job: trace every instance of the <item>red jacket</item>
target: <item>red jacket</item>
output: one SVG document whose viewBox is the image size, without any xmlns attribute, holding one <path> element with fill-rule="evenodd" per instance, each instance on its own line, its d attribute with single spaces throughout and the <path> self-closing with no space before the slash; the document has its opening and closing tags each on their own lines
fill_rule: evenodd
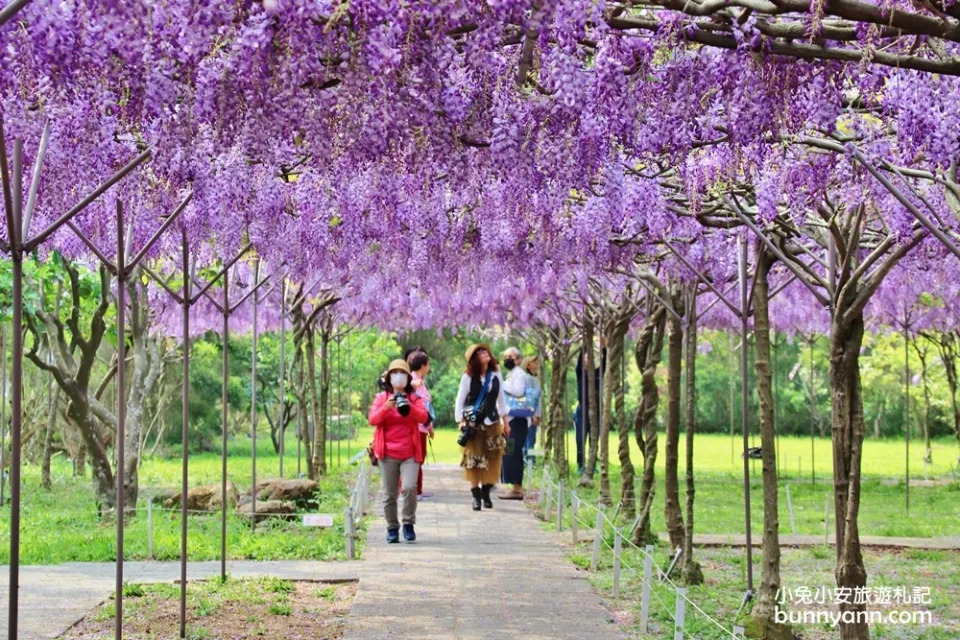
<svg viewBox="0 0 960 640">
<path fill-rule="evenodd" d="M 386 401 L 394 394 L 387 392 L 382 392 L 377 395 L 369 412 L 369 423 L 375 427 L 374 436 L 374 455 L 381 460 L 386 456 L 386 430 L 405 429 L 409 435 L 415 454 L 415 458 L 418 463 L 424 463 L 424 454 L 423 445 L 419 432 L 418 425 L 426 422 L 428 414 L 422 399 L 415 394 L 407 394 L 407 399 L 410 404 L 410 413 L 405 417 L 400 415 L 396 408 L 387 408 Z"/>
</svg>

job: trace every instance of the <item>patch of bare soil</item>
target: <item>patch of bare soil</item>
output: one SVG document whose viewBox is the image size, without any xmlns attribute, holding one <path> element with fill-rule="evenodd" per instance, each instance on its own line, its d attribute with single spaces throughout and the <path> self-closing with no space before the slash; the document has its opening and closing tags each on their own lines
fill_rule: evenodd
<svg viewBox="0 0 960 640">
<path fill-rule="evenodd" d="M 217 581 L 194 581 L 189 584 L 187 607 L 187 638 L 194 640 L 249 640 L 267 638 L 272 640 L 339 639 L 356 590 L 356 583 L 326 583 L 273 579 L 230 579 L 222 584 Z M 179 584 L 160 584 L 156 585 L 126 585 L 124 601 L 124 637 L 130 640 L 162 640 L 179 638 Z M 112 597 L 60 637 L 66 640 L 87 640 L 114 638 L 115 603 Z"/>
</svg>

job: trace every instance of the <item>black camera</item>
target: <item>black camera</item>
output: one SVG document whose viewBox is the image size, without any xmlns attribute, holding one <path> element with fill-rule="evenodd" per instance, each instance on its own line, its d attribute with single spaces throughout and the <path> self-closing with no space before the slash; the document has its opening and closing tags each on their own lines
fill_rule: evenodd
<svg viewBox="0 0 960 640">
<path fill-rule="evenodd" d="M 470 439 L 478 430 L 476 426 L 476 413 L 473 407 L 466 407 L 463 412 L 463 420 L 464 428 L 460 434 L 457 441 L 458 446 L 464 447 Z"/>
<path fill-rule="evenodd" d="M 468 423 L 460 434 L 457 441 L 458 446 L 465 447 L 468 442 L 474 434 L 478 431 L 475 427 Z"/>
<path fill-rule="evenodd" d="M 398 393 L 400 392 L 394 394 L 393 398 L 398 412 L 401 416 L 406 417 L 410 414 L 411 407 L 405 393 Z"/>
</svg>

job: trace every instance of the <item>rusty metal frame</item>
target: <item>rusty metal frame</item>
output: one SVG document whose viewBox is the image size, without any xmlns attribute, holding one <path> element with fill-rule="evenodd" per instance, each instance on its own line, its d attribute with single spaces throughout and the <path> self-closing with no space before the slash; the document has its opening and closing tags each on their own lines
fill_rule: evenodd
<svg viewBox="0 0 960 640">
<path fill-rule="evenodd" d="M 11 497 L 8 636 L 9 640 L 17 640 L 19 624 L 19 588 L 22 444 L 23 326 L 23 258 L 42 244 L 49 236 L 62 227 L 71 223 L 72 219 L 114 185 L 151 157 L 150 150 L 143 151 L 35 236 L 28 236 L 50 133 L 49 122 L 44 128 L 34 166 L 26 208 L 23 202 L 23 140 L 13 139 L 12 175 L 8 161 L 4 122 L 0 115 L 0 175 L 8 236 L 5 241 L 0 240 L 0 250 L 9 255 L 12 263 L 12 356 L 11 381 L 13 388 L 11 401 L 11 444 L 10 477 Z M 30 0 L 12 2 L 0 12 L 0 24 L 6 22 Z M 122 596 L 122 532 L 118 538 L 118 596 Z M 119 627 L 121 605 L 118 599 L 118 623 Z M 118 528 L 122 531 L 122 515 L 118 520 Z M 117 479 L 122 480 L 122 467 Z M 117 500 L 123 500 L 121 490 Z"/>
</svg>

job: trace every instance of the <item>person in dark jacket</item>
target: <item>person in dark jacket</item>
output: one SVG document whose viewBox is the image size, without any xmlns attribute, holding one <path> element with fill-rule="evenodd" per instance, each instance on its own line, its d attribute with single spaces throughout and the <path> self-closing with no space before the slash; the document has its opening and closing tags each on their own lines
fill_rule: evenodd
<svg viewBox="0 0 960 640">
<path fill-rule="evenodd" d="M 583 370 L 583 353 L 582 348 L 576 364 L 576 376 L 578 395 L 578 403 L 574 413 L 578 473 L 582 474 L 584 470 L 586 443 L 591 431 L 589 398 L 587 392 L 585 376 Z M 601 398 L 601 379 L 606 363 L 606 353 L 605 342 L 601 337 L 601 365 L 595 368 L 594 377 L 594 385 L 596 392 L 596 397 L 599 405 Z"/>
</svg>

